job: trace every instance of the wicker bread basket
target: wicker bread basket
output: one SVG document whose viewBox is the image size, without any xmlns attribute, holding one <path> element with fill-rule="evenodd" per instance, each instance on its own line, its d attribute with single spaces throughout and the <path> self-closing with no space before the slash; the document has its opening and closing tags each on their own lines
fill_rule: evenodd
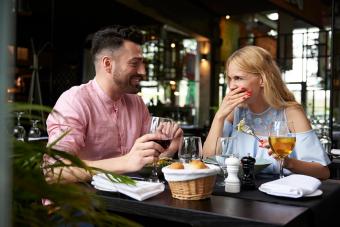
<svg viewBox="0 0 340 227">
<path fill-rule="evenodd" d="M 173 198 L 184 200 L 199 200 L 207 198 L 211 196 L 215 183 L 218 170 L 213 169 L 215 166 L 208 170 L 185 170 L 187 169 L 180 170 L 169 170 L 164 167 L 162 171 L 164 172 L 165 178 L 168 182 Z M 180 180 L 174 180 L 174 177 L 181 175 L 182 173 L 184 177 L 179 177 Z M 188 176 L 188 180 L 183 180 L 187 177 L 184 176 Z M 194 178 L 196 179 L 189 179 Z"/>
<path fill-rule="evenodd" d="M 168 181 L 172 195 L 172 197 L 183 200 L 197 200 L 204 199 L 210 197 L 214 187 L 216 178 L 216 175 L 212 176 L 209 176 L 192 180 L 184 181 L 176 181 L 170 182 L 172 181 Z"/>
</svg>

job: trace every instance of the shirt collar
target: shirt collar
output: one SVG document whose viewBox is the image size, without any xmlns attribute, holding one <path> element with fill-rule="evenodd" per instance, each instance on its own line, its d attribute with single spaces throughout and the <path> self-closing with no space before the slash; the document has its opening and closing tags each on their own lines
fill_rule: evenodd
<svg viewBox="0 0 340 227">
<path fill-rule="evenodd" d="M 121 102 L 122 97 L 116 101 L 112 100 L 103 90 L 99 85 L 95 79 L 93 79 L 93 87 L 96 92 L 101 100 L 105 103 L 106 109 L 107 107 L 110 112 L 112 109 L 116 111 L 119 109 Z"/>
</svg>

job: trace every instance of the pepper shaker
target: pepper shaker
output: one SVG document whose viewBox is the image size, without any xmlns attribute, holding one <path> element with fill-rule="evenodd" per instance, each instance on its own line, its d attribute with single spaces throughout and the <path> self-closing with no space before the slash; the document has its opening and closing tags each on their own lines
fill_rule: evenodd
<svg viewBox="0 0 340 227">
<path fill-rule="evenodd" d="M 248 156 L 243 157 L 241 160 L 243 172 L 243 175 L 241 180 L 242 188 L 243 189 L 247 190 L 254 189 L 256 188 L 255 183 L 254 170 L 254 166 L 256 161 L 255 158 L 251 157 L 249 153 Z"/>
</svg>

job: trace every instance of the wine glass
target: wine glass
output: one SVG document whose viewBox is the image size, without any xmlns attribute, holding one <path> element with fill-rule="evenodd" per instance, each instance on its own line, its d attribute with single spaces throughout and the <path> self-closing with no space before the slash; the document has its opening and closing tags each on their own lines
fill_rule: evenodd
<svg viewBox="0 0 340 227">
<path fill-rule="evenodd" d="M 159 140 L 155 140 L 153 141 L 159 144 L 165 149 L 167 149 L 170 145 L 173 138 L 174 130 L 174 126 L 175 122 L 172 119 L 168 118 L 156 117 L 152 117 L 150 126 L 149 133 L 162 135 L 163 139 Z M 158 174 L 158 171 L 157 160 L 154 160 L 153 165 L 151 176 L 149 177 L 149 181 L 154 182 L 160 182 Z"/>
<path fill-rule="evenodd" d="M 22 116 L 25 113 L 23 112 L 15 112 L 16 114 L 17 120 L 17 124 L 14 128 L 13 131 L 13 135 L 16 139 L 20 141 L 24 141 L 26 134 L 26 132 L 24 128 L 21 124 L 20 120 Z"/>
<path fill-rule="evenodd" d="M 187 137 L 183 137 L 180 148 L 179 147 L 178 157 L 181 162 L 186 163 L 190 162 L 190 160 L 202 160 L 202 145 L 201 138 L 197 136 L 189 136 Z"/>
<path fill-rule="evenodd" d="M 37 125 L 39 121 L 40 120 L 31 120 L 32 126 L 29 131 L 28 138 L 28 140 L 36 138 L 39 138 L 41 136 L 41 132 L 39 128 L 38 129 Z"/>
<path fill-rule="evenodd" d="M 232 156 L 237 157 L 238 157 L 237 150 L 237 137 L 218 137 L 217 141 L 216 142 L 215 154 L 215 158 L 220 168 L 222 169 L 223 173 L 223 181 L 216 184 L 219 186 L 225 186 L 225 182 L 224 181 L 226 177 L 227 173 L 227 165 L 225 161 L 228 158 Z"/>
<path fill-rule="evenodd" d="M 284 177 L 283 170 L 283 166 L 284 160 L 292 151 L 295 145 L 296 140 L 294 127 L 293 122 L 281 121 L 275 121 L 271 123 L 269 131 L 269 143 L 272 150 L 277 157 L 277 158 L 279 162 L 280 171 L 279 175 L 281 179 Z"/>
</svg>

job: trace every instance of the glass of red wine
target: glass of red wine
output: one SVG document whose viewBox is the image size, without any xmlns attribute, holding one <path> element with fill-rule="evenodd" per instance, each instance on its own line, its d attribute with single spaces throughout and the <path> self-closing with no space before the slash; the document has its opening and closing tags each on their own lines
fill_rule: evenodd
<svg viewBox="0 0 340 227">
<path fill-rule="evenodd" d="M 155 140 L 153 141 L 159 144 L 165 149 L 167 149 L 170 145 L 173 138 L 174 130 L 174 126 L 175 122 L 172 119 L 168 118 L 156 117 L 152 117 L 150 126 L 149 133 L 162 135 L 163 139 L 159 140 Z M 152 170 L 150 178 L 149 176 L 149 181 L 154 182 L 160 182 L 160 180 L 158 174 L 158 170 L 157 159 L 155 159 L 153 163 L 153 167 Z"/>
</svg>

